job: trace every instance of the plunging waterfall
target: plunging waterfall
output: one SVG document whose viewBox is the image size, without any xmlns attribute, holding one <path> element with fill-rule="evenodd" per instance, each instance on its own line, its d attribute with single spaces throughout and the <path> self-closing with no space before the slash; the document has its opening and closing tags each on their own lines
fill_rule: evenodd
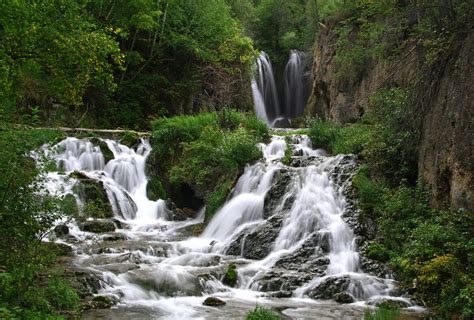
<svg viewBox="0 0 474 320">
<path fill-rule="evenodd" d="M 255 64 L 254 78 L 252 80 L 252 90 L 254 99 L 254 103 L 257 115 L 263 120 L 269 124 L 277 117 L 280 115 L 280 105 L 272 67 L 269 57 L 266 53 L 262 52 L 258 58 Z"/>
<path fill-rule="evenodd" d="M 306 53 L 294 50 L 291 52 L 289 60 L 285 68 L 284 74 L 285 96 L 285 111 L 286 117 L 290 119 L 302 116 L 307 99 L 308 94 L 307 89 L 307 80 L 305 77 L 304 62 L 306 58 Z"/>
<path fill-rule="evenodd" d="M 49 187 L 64 193 L 76 193 L 75 185 L 90 181 L 99 183 L 105 190 L 113 211 L 113 219 L 120 222 L 114 229 L 102 234 L 79 230 L 75 221 L 66 222 L 71 230 L 68 236 L 59 240 L 72 245 L 77 255 L 74 264 L 82 270 L 87 270 L 101 281 L 96 293 L 119 303 L 116 308 L 104 310 L 105 318 L 184 319 L 209 319 L 224 314 L 229 318 L 242 318 L 256 303 L 287 308 L 282 312 L 285 316 L 306 319 L 331 319 L 336 318 L 359 319 L 367 306 L 389 298 L 410 306 L 410 300 L 398 296 L 395 284 L 388 273 L 374 273 L 363 264 L 351 223 L 353 212 L 346 197 L 356 165 L 353 156 L 327 156 L 324 151 L 312 148 L 309 138 L 303 134 L 286 137 L 274 136 L 268 144 L 261 144 L 263 159 L 247 166 L 226 201 L 202 232 L 196 233 L 203 222 L 204 208 L 194 218 L 183 221 L 172 221 L 172 213 L 163 200 L 153 201 L 147 199 L 145 165 L 146 159 L 151 149 L 149 143 L 143 139 L 134 149 L 111 140 L 69 138 L 48 149 L 61 170 L 50 173 L 51 181 Z M 227 305 L 218 309 L 201 306 L 203 299 L 210 295 L 226 301 Z M 237 266 L 238 282 L 231 288 L 223 279 L 230 265 Z M 291 148 L 292 156 L 289 162 L 282 163 L 286 148 Z M 96 311 L 84 314 L 84 319 L 93 319 L 98 315 Z M 353 302 L 348 305 L 337 304 L 333 301 Z M 78 196 L 78 202 L 84 201 Z"/>
<path fill-rule="evenodd" d="M 283 90 L 279 93 L 269 56 L 263 52 L 258 58 L 254 66 L 254 76 L 251 84 L 255 111 L 258 117 L 263 120 L 271 127 L 285 127 L 290 126 L 291 118 L 302 117 L 308 94 L 307 89 L 307 80 L 305 77 L 305 64 L 306 54 L 300 51 L 292 50 L 287 64 L 284 70 L 283 79 Z"/>
</svg>

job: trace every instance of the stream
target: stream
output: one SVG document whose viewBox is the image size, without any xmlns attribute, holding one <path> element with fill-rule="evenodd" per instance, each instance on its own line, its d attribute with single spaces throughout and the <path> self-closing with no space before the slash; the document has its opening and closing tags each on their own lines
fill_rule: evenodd
<svg viewBox="0 0 474 320">
<path fill-rule="evenodd" d="M 261 144 L 263 159 L 246 167 L 225 203 L 207 225 L 203 225 L 205 208 L 201 209 L 194 218 L 182 221 L 173 220 L 174 214 L 164 200 L 151 201 L 147 196 L 146 159 L 152 148 L 146 139 L 132 148 L 107 139 L 85 139 L 67 138 L 56 145 L 43 148 L 45 153 L 54 159 L 59 171 L 49 173 L 48 189 L 56 194 L 73 196 L 80 211 L 85 211 L 84 189 L 77 186 L 90 180 L 103 188 L 113 214 L 109 217 L 89 218 L 85 221 L 63 220 L 58 225 L 67 225 L 68 233 L 61 235 L 52 234 L 49 240 L 67 244 L 74 250 L 73 265 L 96 276 L 101 282 L 95 293 L 117 303 L 110 309 L 92 309 L 83 313 L 82 319 L 241 319 L 257 305 L 270 307 L 284 319 L 361 319 L 365 311 L 384 301 L 391 301 L 405 307 L 402 312 L 406 319 L 419 317 L 421 309 L 400 293 L 389 270 L 360 255 L 358 248 L 365 240 L 355 232 L 357 209 L 350 198 L 352 177 L 358 165 L 352 155 L 329 156 L 323 150 L 313 149 L 307 135 L 292 135 L 287 138 L 275 135 L 268 144 Z M 224 284 L 224 277 L 230 265 L 235 265 L 238 277 L 234 287 Z M 92 232 L 83 225 L 95 223 L 113 225 L 105 232 Z M 211 295 L 227 303 L 218 307 L 204 306 L 203 301 Z M 292 151 L 292 157 L 283 163 L 287 143 Z"/>
</svg>

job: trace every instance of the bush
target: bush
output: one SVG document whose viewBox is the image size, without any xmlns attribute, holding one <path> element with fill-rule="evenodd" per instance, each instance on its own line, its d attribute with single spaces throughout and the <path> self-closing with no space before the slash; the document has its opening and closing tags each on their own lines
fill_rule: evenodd
<svg viewBox="0 0 474 320">
<path fill-rule="evenodd" d="M 365 312 L 363 320 L 392 320 L 397 319 L 400 313 L 400 309 L 392 309 L 380 307 L 378 308 L 372 312 L 368 310 Z"/>
<path fill-rule="evenodd" d="M 256 307 L 256 308 L 248 313 L 246 317 L 247 320 L 276 320 L 280 319 L 280 317 L 276 315 L 270 310 L 266 308 L 259 306 Z"/>
<path fill-rule="evenodd" d="M 316 118 L 317 119 L 311 119 L 307 121 L 307 125 L 309 128 L 309 136 L 311 140 L 312 144 L 314 148 L 321 148 L 326 150 L 332 152 L 337 139 L 339 139 L 341 127 L 335 123 Z"/>
<path fill-rule="evenodd" d="M 158 120 L 153 123 L 154 129 L 152 142 L 154 149 L 154 154 L 150 156 L 150 162 L 156 165 L 161 176 L 153 179 L 159 178 L 163 183 L 166 194 L 172 196 L 178 194 L 183 186 L 189 186 L 197 197 L 203 200 L 207 207 L 206 214 L 206 219 L 210 219 L 215 212 L 225 201 L 233 183 L 246 164 L 257 160 L 263 156 L 258 143 L 267 140 L 269 136 L 269 131 L 265 124 L 257 119 L 252 115 L 243 114 L 230 109 L 226 109 L 217 114 L 200 114 L 196 116 L 183 116 Z"/>
</svg>

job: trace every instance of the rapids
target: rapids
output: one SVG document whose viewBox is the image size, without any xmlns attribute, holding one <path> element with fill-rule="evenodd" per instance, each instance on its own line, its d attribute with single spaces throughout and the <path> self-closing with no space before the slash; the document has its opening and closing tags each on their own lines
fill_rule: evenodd
<svg viewBox="0 0 474 320">
<path fill-rule="evenodd" d="M 395 281 L 387 273 L 384 278 L 368 272 L 361 267 L 356 236 L 345 219 L 351 214 L 345 195 L 356 165 L 352 156 L 329 156 L 322 150 L 313 149 L 308 136 L 294 135 L 289 138 L 274 136 L 269 144 L 261 144 L 263 159 L 246 167 L 226 202 L 202 231 L 205 207 L 194 218 L 183 221 L 171 221 L 172 213 L 164 200 L 150 201 L 147 196 L 146 159 L 151 150 L 150 144 L 144 139 L 134 149 L 110 140 L 100 139 L 101 147 L 87 139 L 69 138 L 52 147 L 45 148 L 45 152 L 57 162 L 58 171 L 49 173 L 48 189 L 63 195 L 72 193 L 81 209 L 85 201 L 73 190 L 78 181 L 76 171 L 91 180 L 100 182 L 105 190 L 113 211 L 116 230 L 105 234 L 98 234 L 82 231 L 75 220 L 57 222 L 68 225 L 70 231 L 67 237 L 51 236 L 50 241 L 64 242 L 73 247 L 75 254 L 73 265 L 100 277 L 100 285 L 96 294 L 106 296 L 118 303 L 113 308 L 104 310 L 91 310 L 84 313 L 83 319 L 228 319 L 241 318 L 257 304 L 274 308 L 289 319 L 360 319 L 368 306 L 384 299 L 392 299 L 411 307 L 411 302 L 397 293 Z M 222 281 L 229 264 L 236 264 L 239 278 L 235 287 L 226 286 Z M 210 295 L 226 302 L 225 306 L 217 308 L 203 306 L 202 302 Z M 291 148 L 293 155 L 288 165 L 281 163 L 287 147 Z M 338 295 L 348 296 L 352 303 L 340 304 L 332 300 Z M 106 146 L 114 157 L 106 161 L 103 152 Z"/>
</svg>

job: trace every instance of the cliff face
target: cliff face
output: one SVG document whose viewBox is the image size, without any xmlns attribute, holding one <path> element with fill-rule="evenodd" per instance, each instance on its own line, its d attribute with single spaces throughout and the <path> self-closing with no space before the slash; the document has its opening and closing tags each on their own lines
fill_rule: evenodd
<svg viewBox="0 0 474 320">
<path fill-rule="evenodd" d="M 368 98 L 379 88 L 396 86 L 405 86 L 417 80 L 417 99 L 412 107 L 422 115 L 421 138 L 418 148 L 419 152 L 418 167 L 420 176 L 431 186 L 436 206 L 450 205 L 456 208 L 464 207 L 469 210 L 474 211 L 474 159 L 473 155 L 474 141 L 474 76 L 473 72 L 474 54 L 474 35 L 472 31 L 454 45 L 449 54 L 443 61 L 430 65 L 424 64 L 423 49 L 415 43 L 408 45 L 398 58 L 389 63 L 381 63 L 369 62 L 357 80 L 349 80 L 336 76 L 337 66 L 333 59 L 335 54 L 334 45 L 336 38 L 330 26 L 320 32 L 315 50 L 312 70 L 313 80 L 310 96 L 305 114 L 314 115 L 343 124 L 354 121 L 368 109 Z"/>
</svg>

